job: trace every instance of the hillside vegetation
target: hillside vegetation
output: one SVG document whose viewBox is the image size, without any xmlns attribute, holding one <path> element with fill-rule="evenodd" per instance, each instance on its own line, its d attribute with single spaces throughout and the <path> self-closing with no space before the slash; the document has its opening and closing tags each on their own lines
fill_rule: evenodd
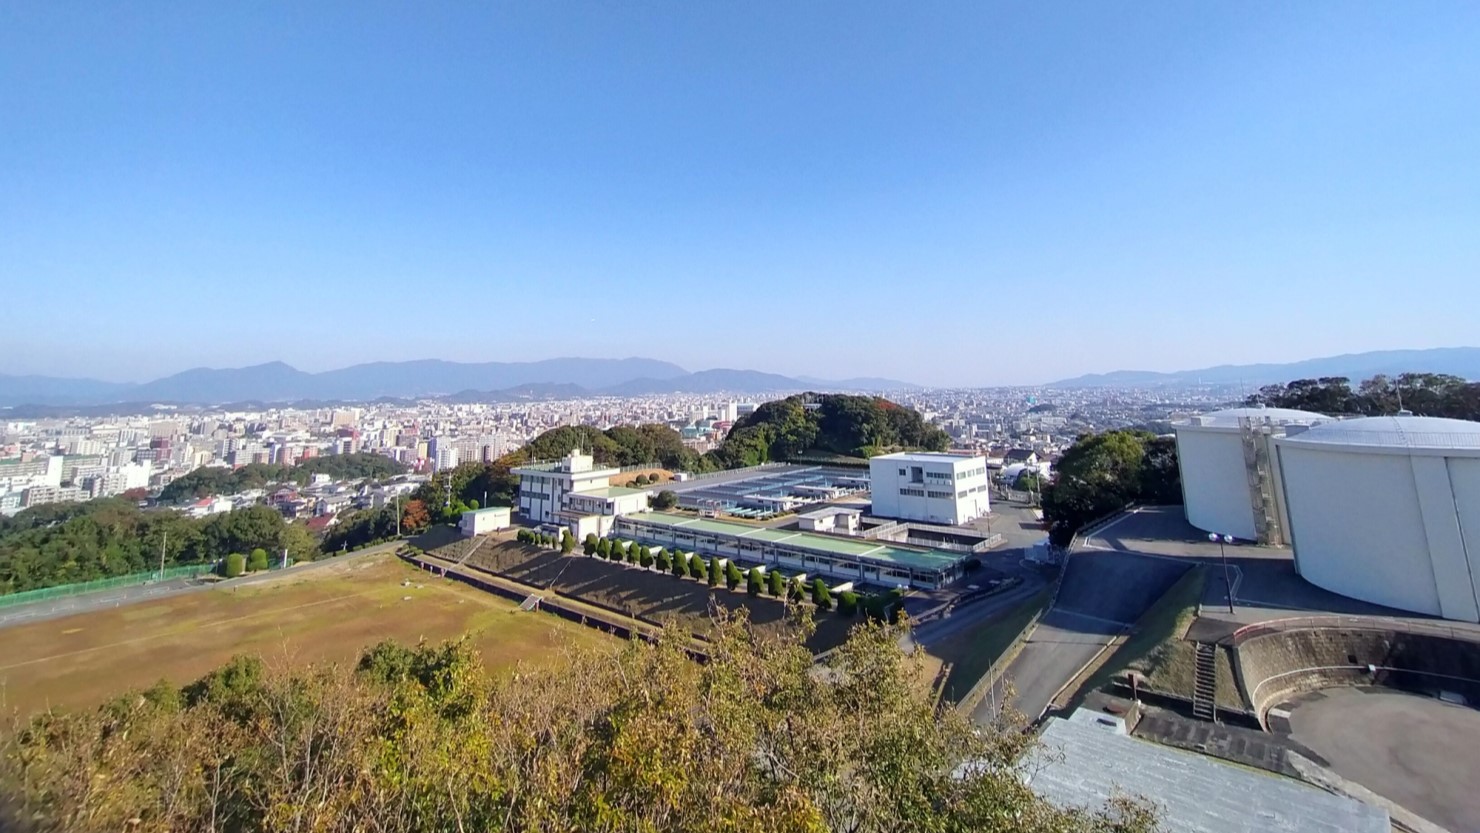
<svg viewBox="0 0 1480 833">
<path fill-rule="evenodd" d="M 364 653 L 357 669 L 325 668 L 294 674 L 271 673 L 258 660 L 241 658 L 183 689 L 163 683 L 88 713 L 43 715 L 0 740 L 0 830 L 151 833 L 184 830 L 427 833 L 450 831 L 730 831 L 734 833 L 896 833 L 902 831 L 1053 833 L 1148 833 L 1156 821 L 1146 806 L 1123 801 L 1096 811 L 1060 811 L 1035 796 L 1013 767 L 1032 740 L 1011 726 L 977 728 L 949 708 L 939 713 L 919 680 L 919 659 L 903 655 L 897 630 L 878 624 L 863 625 L 829 661 L 835 673 L 816 674 L 802 634 L 769 635 L 734 619 L 722 622 L 705 665 L 687 659 L 684 634 L 669 629 L 658 646 L 632 641 L 621 653 L 575 652 L 567 669 L 525 669 L 511 679 L 490 681 L 466 642 L 411 648 L 385 642 Z"/>
<path fill-rule="evenodd" d="M 132 502 L 116 498 L 104 498 L 82 503 L 47 504 L 25 510 L 0 524 L 0 594 L 11 593 L 158 569 L 163 547 L 165 566 L 211 563 L 232 553 L 248 553 L 259 547 L 274 555 L 286 547 L 294 560 L 312 559 L 318 549 L 313 537 L 303 526 L 286 523 L 280 513 L 263 505 L 195 519 L 170 511 L 142 511 Z"/>
<path fill-rule="evenodd" d="M 294 483 L 301 485 L 309 483 L 315 474 L 325 474 L 336 480 L 384 479 L 406 472 L 407 466 L 381 455 L 370 453 L 344 454 L 310 458 L 295 466 L 253 463 L 236 468 L 222 467 L 200 467 L 174 480 L 162 489 L 158 500 L 167 503 L 176 503 L 213 495 L 229 495 L 252 489 L 259 489 L 271 483 Z"/>
<path fill-rule="evenodd" d="M 1480 382 L 1469 382 L 1457 376 L 1428 373 L 1404 373 L 1394 377 L 1379 375 L 1361 382 L 1354 391 L 1348 377 L 1328 377 L 1296 380 L 1283 385 L 1268 385 L 1247 399 L 1245 404 L 1298 409 L 1332 415 L 1391 415 L 1405 409 L 1417 415 L 1473 420 L 1480 420 Z"/>
<path fill-rule="evenodd" d="M 949 445 L 949 436 L 941 429 L 928 425 L 917 411 L 878 397 L 805 394 L 765 403 L 737 422 L 720 448 L 708 454 L 718 468 L 733 468 L 794 459 L 810 452 L 860 458 L 902 449 L 945 450 Z"/>
</svg>

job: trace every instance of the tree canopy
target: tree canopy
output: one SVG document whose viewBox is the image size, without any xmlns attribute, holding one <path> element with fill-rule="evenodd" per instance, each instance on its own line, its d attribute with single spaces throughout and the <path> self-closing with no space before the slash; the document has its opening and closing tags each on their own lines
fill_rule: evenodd
<svg viewBox="0 0 1480 833">
<path fill-rule="evenodd" d="M 794 459 L 809 452 L 858 457 L 904 449 L 943 451 L 949 446 L 949 436 L 941 429 L 928 425 L 917 411 L 878 397 L 835 394 L 827 395 L 805 394 L 765 403 L 735 424 L 721 447 L 705 456 L 712 459 L 716 468 L 732 468 Z"/>
<path fill-rule="evenodd" d="M 802 635 L 759 633 L 739 618 L 721 618 L 708 663 L 692 663 L 684 653 L 688 635 L 670 628 L 656 646 L 633 640 L 621 651 L 586 649 L 558 668 L 521 670 L 516 681 L 490 679 L 466 641 L 409 648 L 383 642 L 365 653 L 358 667 L 284 673 L 243 657 L 182 690 L 163 682 L 89 712 L 46 714 L 0 741 L 0 827 L 40 833 L 195 830 L 426 833 L 446 831 L 733 831 L 739 833 L 908 832 L 1145 833 L 1156 823 L 1148 806 L 1125 801 L 1090 810 L 1059 810 L 1034 795 L 1015 767 L 1033 740 L 1014 726 L 975 727 L 953 710 L 936 710 L 919 658 L 903 654 L 899 630 L 877 623 L 862 624 L 828 661 L 833 673 L 816 674 Z"/>
<path fill-rule="evenodd" d="M 1267 385 L 1246 399 L 1246 404 L 1306 410 L 1331 415 L 1390 415 L 1406 409 L 1417 415 L 1473 420 L 1480 420 L 1480 383 L 1468 381 L 1453 375 L 1409 372 L 1393 377 L 1378 375 L 1364 381 L 1354 390 L 1348 377 L 1327 377 L 1295 380 L 1283 385 Z"/>
<path fill-rule="evenodd" d="M 1175 439 L 1132 430 L 1116 430 L 1081 436 L 1056 463 L 1052 481 L 1043 488 L 1042 505 L 1052 541 L 1057 545 L 1066 545 L 1083 525 L 1135 502 L 1162 504 L 1181 504 L 1182 498 Z"/>
<path fill-rule="evenodd" d="M 406 472 L 406 466 L 392 459 L 373 453 L 344 454 L 310 458 L 295 466 L 250 463 L 235 469 L 219 466 L 198 468 L 174 480 L 162 489 L 159 498 L 161 502 L 176 503 L 212 495 L 233 494 L 252 489 L 259 489 L 273 483 L 308 484 L 315 474 L 325 474 L 336 480 L 384 479 Z"/>
<path fill-rule="evenodd" d="M 0 594 L 156 570 L 163 547 L 166 567 L 214 562 L 232 553 L 247 553 L 259 547 L 275 557 L 286 547 L 294 560 L 311 560 L 318 549 L 312 535 L 302 525 L 286 523 L 281 514 L 268 507 L 257 506 L 195 519 L 167 510 L 143 511 L 130 501 L 108 498 L 79 503 L 46 505 L 24 510 L 0 528 Z"/>
</svg>

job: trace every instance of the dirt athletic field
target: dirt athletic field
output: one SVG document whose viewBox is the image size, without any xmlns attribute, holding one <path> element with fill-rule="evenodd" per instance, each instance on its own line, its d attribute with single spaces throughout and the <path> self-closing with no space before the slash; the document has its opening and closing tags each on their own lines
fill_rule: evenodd
<svg viewBox="0 0 1480 833">
<path fill-rule="evenodd" d="M 147 687 L 163 677 L 178 685 L 190 682 L 237 654 L 258 654 L 271 664 L 298 666 L 327 662 L 353 662 L 363 648 L 389 637 L 411 644 L 422 638 L 436 642 L 468 633 L 491 671 L 506 669 L 520 661 L 535 663 L 560 662 L 565 646 L 613 645 L 610 637 L 550 615 L 518 612 L 513 603 L 448 580 L 436 579 L 387 555 L 367 558 L 250 587 L 213 590 L 93 612 L 0 630 L 0 712 L 30 714 L 50 706 L 70 707 L 94 705 L 129 689 Z"/>
</svg>

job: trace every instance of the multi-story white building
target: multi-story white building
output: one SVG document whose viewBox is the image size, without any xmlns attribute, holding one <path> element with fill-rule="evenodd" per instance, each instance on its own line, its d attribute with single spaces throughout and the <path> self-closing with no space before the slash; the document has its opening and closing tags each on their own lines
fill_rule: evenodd
<svg viewBox="0 0 1480 833">
<path fill-rule="evenodd" d="M 905 452 L 872 457 L 870 461 L 872 512 L 875 516 L 895 519 L 954 525 L 964 524 L 989 514 L 987 465 L 985 457 L 925 452 Z"/>
<path fill-rule="evenodd" d="M 529 521 L 539 523 L 561 523 L 560 513 L 567 509 L 565 495 L 597 492 L 608 489 L 611 477 L 621 473 L 617 468 L 596 468 L 593 457 L 576 450 L 562 460 L 553 463 L 535 464 L 516 468 L 511 471 L 520 477 L 519 511 Z"/>
</svg>

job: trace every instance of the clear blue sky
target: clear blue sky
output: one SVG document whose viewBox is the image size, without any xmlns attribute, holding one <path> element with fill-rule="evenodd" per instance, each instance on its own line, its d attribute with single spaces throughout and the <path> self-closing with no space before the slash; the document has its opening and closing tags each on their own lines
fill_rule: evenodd
<svg viewBox="0 0 1480 833">
<path fill-rule="evenodd" d="M 0 8 L 0 371 L 140 380 L 195 366 L 234 366 L 281 359 L 308 371 L 387 359 L 523 360 L 560 356 L 652 356 L 696 369 L 723 366 L 830 377 L 877 374 L 927 383 L 1013 384 L 1123 368 L 1170 370 L 1229 362 L 1290 360 L 1357 350 L 1480 344 L 1480 2 L 887 3 L 108 3 L 17 0 Z"/>
</svg>

